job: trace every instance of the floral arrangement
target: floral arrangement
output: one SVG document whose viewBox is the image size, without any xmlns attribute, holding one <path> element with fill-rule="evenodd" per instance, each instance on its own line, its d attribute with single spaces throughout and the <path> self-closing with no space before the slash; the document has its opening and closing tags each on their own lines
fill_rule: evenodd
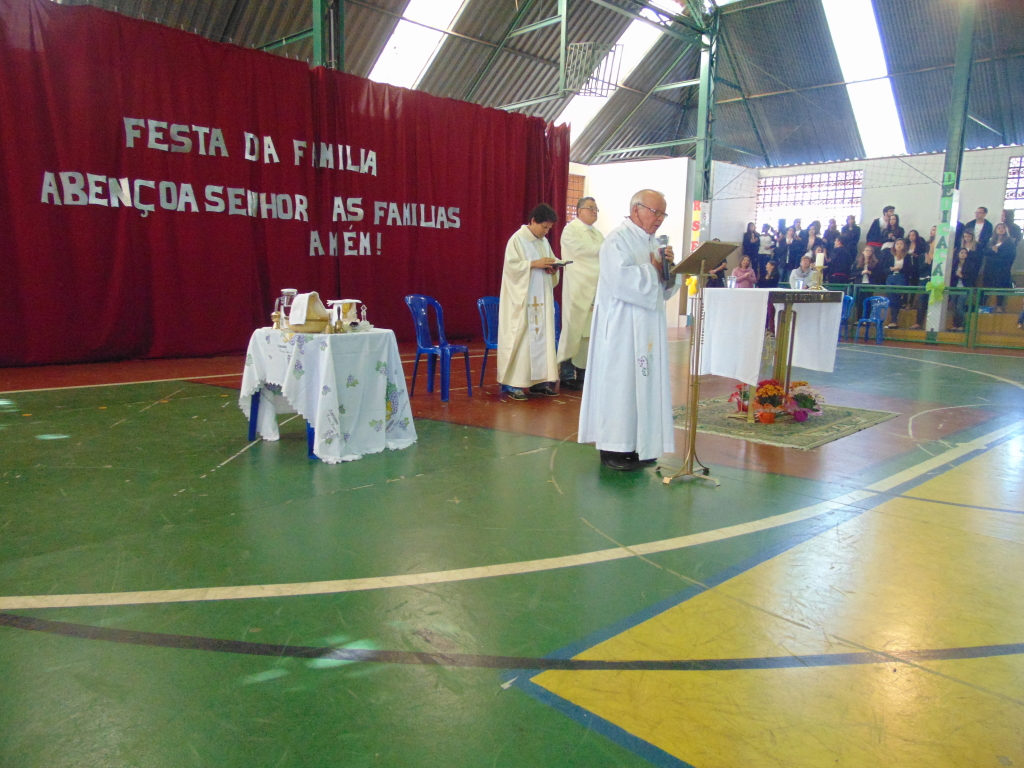
<svg viewBox="0 0 1024 768">
<path fill-rule="evenodd" d="M 776 380 L 770 379 L 759 382 L 755 395 L 755 402 L 758 407 L 763 410 L 774 410 L 782 407 L 786 399 L 786 394 L 781 384 Z"/>
<path fill-rule="evenodd" d="M 727 402 L 736 403 L 739 411 L 744 412 L 747 410 L 749 395 L 749 390 L 746 384 L 740 383 L 730 395 Z"/>
<path fill-rule="evenodd" d="M 804 421 L 810 414 L 818 414 L 822 412 L 821 406 L 825 403 L 825 398 L 821 393 L 809 386 L 808 382 L 798 381 L 791 384 L 785 408 L 797 421 Z"/>
</svg>

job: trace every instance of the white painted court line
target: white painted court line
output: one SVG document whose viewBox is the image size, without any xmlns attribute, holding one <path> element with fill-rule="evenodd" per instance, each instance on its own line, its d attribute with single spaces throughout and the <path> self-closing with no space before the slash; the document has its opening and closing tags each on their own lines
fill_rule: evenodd
<svg viewBox="0 0 1024 768">
<path fill-rule="evenodd" d="M 225 374 L 197 376 L 180 376 L 169 378 L 107 383 L 68 386 L 4 391 L 0 394 L 17 394 L 38 392 L 57 391 L 112 386 L 124 386 L 136 384 L 161 383 L 181 381 L 190 381 L 233 377 L 242 375 L 242 372 Z"/>
<path fill-rule="evenodd" d="M 929 472 L 976 450 L 982 449 L 1024 426 L 1023 420 L 955 447 L 860 490 L 797 510 L 734 526 L 663 540 L 559 557 L 425 573 L 312 582 L 127 592 L 0 597 L 0 610 L 82 607 L 230 600 L 340 593 L 454 582 L 530 573 L 599 563 L 676 550 L 768 530 L 846 508 Z"/>
</svg>

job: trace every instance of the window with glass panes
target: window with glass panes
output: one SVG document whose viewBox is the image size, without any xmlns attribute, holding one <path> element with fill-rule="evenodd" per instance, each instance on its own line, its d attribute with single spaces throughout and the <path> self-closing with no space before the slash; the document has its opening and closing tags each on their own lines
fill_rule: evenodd
<svg viewBox="0 0 1024 768">
<path fill-rule="evenodd" d="M 1024 157 L 1011 157 L 1009 163 L 1004 208 L 1015 211 L 1014 221 L 1020 226 L 1024 221 Z"/>
<path fill-rule="evenodd" d="M 800 218 L 804 229 L 813 221 L 820 221 L 823 229 L 827 228 L 829 219 L 835 219 L 839 228 L 843 226 L 848 215 L 852 215 L 860 222 L 863 185 L 863 170 L 855 170 L 787 176 L 764 177 L 759 179 L 756 204 L 756 217 L 758 228 L 765 223 L 777 228 L 781 219 L 788 227 L 794 219 Z"/>
</svg>

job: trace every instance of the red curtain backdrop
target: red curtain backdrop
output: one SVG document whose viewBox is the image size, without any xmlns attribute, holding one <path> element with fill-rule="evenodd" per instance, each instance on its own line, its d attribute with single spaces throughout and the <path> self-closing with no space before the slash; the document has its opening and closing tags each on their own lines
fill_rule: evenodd
<svg viewBox="0 0 1024 768">
<path fill-rule="evenodd" d="M 383 85 L 197 36 L 93 8 L 60 6 L 45 0 L 0 0 L 0 302 L 6 318 L 0 340 L 0 366 L 146 357 L 200 356 L 243 350 L 253 328 L 268 325 L 274 299 L 284 287 L 365 301 L 374 325 L 393 328 L 401 339 L 412 339 L 411 319 L 402 299 L 411 292 L 432 295 L 443 304 L 449 337 L 480 336 L 476 298 L 499 293 L 504 244 L 539 201 L 564 211 L 568 174 L 569 131 L 533 118 Z M 551 237 L 556 251 L 561 224 Z"/>
</svg>

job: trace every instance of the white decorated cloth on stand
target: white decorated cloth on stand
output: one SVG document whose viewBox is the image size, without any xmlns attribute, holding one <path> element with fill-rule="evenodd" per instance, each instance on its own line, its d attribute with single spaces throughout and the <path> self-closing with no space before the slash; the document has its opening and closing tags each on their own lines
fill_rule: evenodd
<svg viewBox="0 0 1024 768">
<path fill-rule="evenodd" d="M 769 292 L 777 292 L 782 289 L 714 289 L 705 290 L 703 338 L 700 373 L 716 375 L 738 380 L 751 385 L 757 384 L 761 368 Z M 794 305 L 796 320 L 792 366 L 826 372 L 833 372 L 841 317 L 842 301 L 831 303 L 803 303 Z M 780 303 L 775 305 L 777 312 L 785 306 Z"/>
<path fill-rule="evenodd" d="M 276 414 L 297 412 L 314 427 L 314 455 L 328 463 L 356 460 L 367 454 L 406 448 L 417 440 L 401 361 L 393 332 L 387 328 L 347 334 L 302 334 L 264 328 L 254 332 L 248 347 L 239 404 L 244 414 L 249 417 L 253 396 L 260 397 L 257 429 L 265 441 L 279 440 Z"/>
</svg>

